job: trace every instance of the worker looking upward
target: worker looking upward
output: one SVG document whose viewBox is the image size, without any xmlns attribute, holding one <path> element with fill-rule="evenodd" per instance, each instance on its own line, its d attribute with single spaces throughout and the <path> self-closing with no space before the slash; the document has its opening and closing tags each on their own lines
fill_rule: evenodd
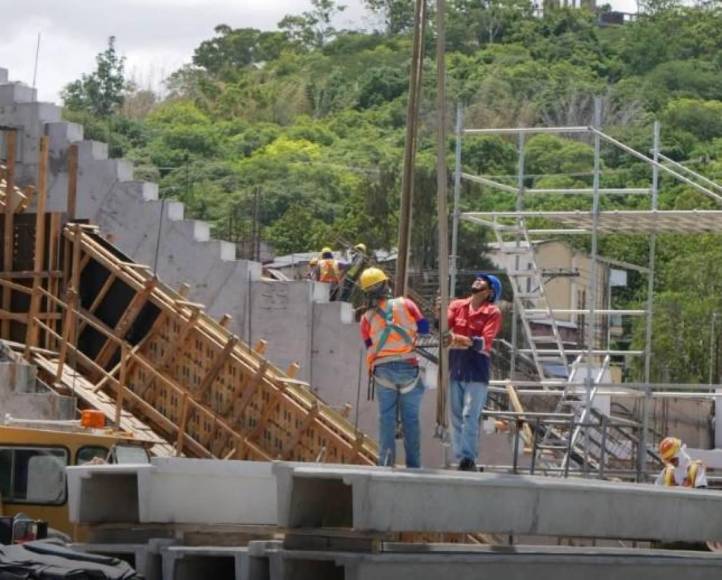
<svg viewBox="0 0 722 580">
<path fill-rule="evenodd" d="M 686 447 L 681 440 L 675 437 L 666 437 L 660 442 L 659 451 L 664 466 L 655 482 L 656 485 L 689 487 L 694 488 L 704 488 L 708 487 L 704 465 L 699 461 L 692 460 L 686 451 Z"/>
<path fill-rule="evenodd" d="M 420 446 L 420 407 L 425 387 L 421 379 L 419 366 L 415 353 L 416 335 L 429 333 L 429 324 L 413 301 L 405 297 L 392 298 L 388 278 L 382 270 L 373 267 L 364 270 L 359 279 L 360 286 L 367 298 L 368 308 L 361 320 L 361 335 L 367 349 L 367 360 L 371 379 L 375 384 L 379 407 L 379 437 L 380 449 L 379 464 L 393 466 L 395 462 L 397 417 L 400 416 L 403 429 L 406 466 L 410 468 L 421 467 Z"/>
<path fill-rule="evenodd" d="M 479 447 L 479 430 L 480 416 L 486 402 L 491 365 L 491 351 L 493 341 L 500 329 L 502 320 L 501 312 L 495 303 L 501 296 L 501 284 L 495 276 L 479 272 L 472 284 L 470 297 L 452 301 L 448 308 L 448 326 L 450 334 L 449 369 L 450 374 L 449 389 L 453 447 L 459 471 L 475 471 Z"/>
</svg>

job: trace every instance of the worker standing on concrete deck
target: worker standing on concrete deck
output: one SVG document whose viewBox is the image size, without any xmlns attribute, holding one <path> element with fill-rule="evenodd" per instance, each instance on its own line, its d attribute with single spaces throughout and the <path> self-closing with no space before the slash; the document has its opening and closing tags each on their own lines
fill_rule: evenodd
<svg viewBox="0 0 722 580">
<path fill-rule="evenodd" d="M 333 252 L 330 247 L 324 247 L 321 251 L 321 257 L 317 265 L 317 274 L 315 278 L 317 281 L 330 284 L 330 290 L 329 295 L 331 300 L 335 300 L 336 298 L 340 282 L 344 271 L 348 268 L 348 264 L 334 258 Z"/>
<path fill-rule="evenodd" d="M 344 275 L 339 291 L 338 300 L 350 302 L 357 285 L 358 280 L 362 272 L 366 269 L 368 265 L 367 248 L 365 244 L 359 242 L 354 248 L 352 259 L 350 264 Z"/>
<path fill-rule="evenodd" d="M 697 488 L 704 488 L 708 487 L 704 464 L 700 461 L 692 460 L 686 451 L 686 447 L 681 440 L 675 437 L 667 437 L 660 442 L 659 451 L 661 458 L 665 465 L 655 481 L 655 485 L 670 486 L 677 486 Z"/>
<path fill-rule="evenodd" d="M 405 297 L 391 298 L 388 276 L 381 270 L 373 267 L 363 270 L 358 283 L 368 299 L 368 308 L 361 320 L 361 334 L 367 349 L 367 360 L 371 379 L 374 383 L 379 404 L 379 437 L 380 449 L 379 464 L 393 466 L 395 462 L 397 418 L 399 414 L 403 428 L 406 467 L 411 468 L 421 467 L 420 448 L 420 407 L 425 387 L 421 378 L 418 361 L 414 352 L 417 334 L 428 334 L 429 324 L 413 301 Z"/>
<path fill-rule="evenodd" d="M 501 327 L 502 315 L 495 303 L 501 296 L 501 283 L 495 276 L 479 272 L 472 284 L 470 297 L 452 301 L 448 308 L 448 321 L 450 350 L 449 355 L 450 379 L 449 383 L 453 449 L 460 471 L 476 471 L 476 461 L 478 456 L 480 416 L 486 402 L 491 366 L 491 350 L 493 341 Z"/>
</svg>

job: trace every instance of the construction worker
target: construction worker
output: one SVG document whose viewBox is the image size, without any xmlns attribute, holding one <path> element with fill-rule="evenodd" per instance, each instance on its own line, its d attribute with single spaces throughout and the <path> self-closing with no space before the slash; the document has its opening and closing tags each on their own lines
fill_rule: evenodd
<svg viewBox="0 0 722 580">
<path fill-rule="evenodd" d="M 660 442 L 659 453 L 664 465 L 655 482 L 656 485 L 669 486 L 678 486 L 694 488 L 704 488 L 708 487 L 704 464 L 700 461 L 692 460 L 686 451 L 686 447 L 681 440 L 675 437 L 666 437 Z"/>
<path fill-rule="evenodd" d="M 338 300 L 345 301 L 351 301 L 352 296 L 356 287 L 359 276 L 368 267 L 367 248 L 365 244 L 361 243 L 354 246 L 352 259 L 349 266 L 344 275 L 338 294 Z"/>
<path fill-rule="evenodd" d="M 449 334 L 449 370 L 450 374 L 449 389 L 453 448 L 459 471 L 476 471 L 476 461 L 478 456 L 480 416 L 486 402 L 491 366 L 491 350 L 493 341 L 501 327 L 502 315 L 495 303 L 501 296 L 501 284 L 495 276 L 479 272 L 471 286 L 471 297 L 451 301 L 447 311 Z"/>
<path fill-rule="evenodd" d="M 317 271 L 317 281 L 330 284 L 331 285 L 329 295 L 331 300 L 335 300 L 340 282 L 344 271 L 348 268 L 348 264 L 334 258 L 333 252 L 330 247 L 324 247 L 321 251 L 321 257 L 318 262 Z"/>
<path fill-rule="evenodd" d="M 379 404 L 379 437 L 380 449 L 379 464 L 393 466 L 395 462 L 397 417 L 400 417 L 403 432 L 406 466 L 410 468 L 421 467 L 420 448 L 420 430 L 419 417 L 422 398 L 425 387 L 421 378 L 418 362 L 414 351 L 417 334 L 428 334 L 429 324 L 413 301 L 405 297 L 391 298 L 388 278 L 382 270 L 372 267 L 363 271 L 358 282 L 368 301 L 368 308 L 361 320 L 361 335 L 367 349 L 367 359 L 370 376 Z"/>
<path fill-rule="evenodd" d="M 308 270 L 306 276 L 307 279 L 313 280 L 317 280 L 318 257 L 314 257 L 309 260 L 308 266 Z"/>
</svg>

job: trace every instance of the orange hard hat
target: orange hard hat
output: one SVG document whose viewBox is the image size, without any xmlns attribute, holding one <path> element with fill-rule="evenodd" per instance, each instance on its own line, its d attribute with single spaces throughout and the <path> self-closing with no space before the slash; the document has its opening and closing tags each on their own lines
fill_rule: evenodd
<svg viewBox="0 0 722 580">
<path fill-rule="evenodd" d="M 664 462 L 668 462 L 677 457 L 681 449 L 682 441 L 675 437 L 666 437 L 660 442 L 659 451 L 661 457 Z"/>
</svg>

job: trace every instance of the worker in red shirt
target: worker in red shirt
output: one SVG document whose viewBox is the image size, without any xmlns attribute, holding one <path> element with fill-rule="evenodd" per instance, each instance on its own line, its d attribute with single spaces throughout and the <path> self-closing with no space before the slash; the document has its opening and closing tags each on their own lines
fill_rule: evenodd
<svg viewBox="0 0 722 580">
<path fill-rule="evenodd" d="M 420 408 L 425 387 L 422 380 L 415 350 L 417 334 L 428 334 L 430 325 L 413 301 L 404 297 L 393 298 L 390 290 L 388 276 L 378 268 L 372 267 L 365 269 L 358 282 L 368 301 L 368 308 L 361 320 L 361 335 L 367 349 L 368 368 L 375 385 L 376 394 L 379 404 L 379 466 L 393 466 L 395 462 L 397 417 L 400 417 L 403 429 L 406 466 L 410 468 L 421 467 L 420 448 Z"/>
<path fill-rule="evenodd" d="M 486 402 L 491 365 L 491 351 L 493 341 L 501 327 L 502 315 L 495 303 L 501 296 L 501 282 L 494 276 L 480 272 L 472 284 L 470 297 L 452 301 L 448 308 L 448 325 L 450 336 L 449 367 L 450 371 L 449 392 L 451 415 L 453 449 L 460 471 L 476 471 L 476 461 L 478 456 L 480 416 Z"/>
</svg>

